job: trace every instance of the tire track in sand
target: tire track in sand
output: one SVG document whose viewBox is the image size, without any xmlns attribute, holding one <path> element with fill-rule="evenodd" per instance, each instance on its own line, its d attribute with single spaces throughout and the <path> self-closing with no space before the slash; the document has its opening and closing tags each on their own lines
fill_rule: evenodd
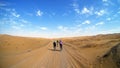
<svg viewBox="0 0 120 68">
<path fill-rule="evenodd" d="M 85 68 L 87 67 L 87 63 L 84 62 L 86 62 L 85 58 L 84 58 L 80 55 L 78 55 L 78 52 L 77 52 L 66 45 L 62 45 L 64 46 L 62 51 L 61 52 L 58 46 L 57 49 L 54 51 L 52 47 L 52 41 L 51 43 L 46 46 L 47 47 L 42 48 L 42 51 L 40 47 L 40 50 L 33 52 L 34 55 L 30 55 L 29 57 L 25 59 L 10 67 L 11 68 Z M 42 53 L 43 53 L 43 55 L 39 55 Z"/>
</svg>

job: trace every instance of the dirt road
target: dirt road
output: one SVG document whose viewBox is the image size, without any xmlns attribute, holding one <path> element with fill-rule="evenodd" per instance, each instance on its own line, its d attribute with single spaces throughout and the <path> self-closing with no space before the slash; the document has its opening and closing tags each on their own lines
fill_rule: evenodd
<svg viewBox="0 0 120 68">
<path fill-rule="evenodd" d="M 90 66 L 88 60 L 83 57 L 82 56 L 82 55 L 72 48 L 67 45 L 65 45 L 64 44 L 63 49 L 61 52 L 58 46 L 54 52 L 52 45 L 52 42 L 51 42 L 46 46 L 38 49 L 31 51 L 33 50 L 28 51 L 28 52 L 15 55 L 9 56 L 9 57 L 8 59 L 6 55 L 6 60 L 15 59 L 10 61 L 14 61 L 12 63 L 5 66 L 3 67 L 6 68 L 90 68 Z"/>
</svg>

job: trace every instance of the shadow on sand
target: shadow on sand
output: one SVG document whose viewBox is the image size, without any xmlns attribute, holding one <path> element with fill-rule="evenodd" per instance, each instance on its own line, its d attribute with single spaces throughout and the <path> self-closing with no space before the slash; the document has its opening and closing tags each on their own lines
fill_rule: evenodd
<svg viewBox="0 0 120 68">
<path fill-rule="evenodd" d="M 53 51 L 62 51 L 57 49 L 56 50 L 52 49 L 48 49 L 48 50 Z"/>
</svg>

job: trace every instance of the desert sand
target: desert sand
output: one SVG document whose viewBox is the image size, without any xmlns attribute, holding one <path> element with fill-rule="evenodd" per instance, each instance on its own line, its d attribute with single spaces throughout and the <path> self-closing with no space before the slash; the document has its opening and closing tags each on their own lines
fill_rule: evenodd
<svg viewBox="0 0 120 68">
<path fill-rule="evenodd" d="M 59 45 L 55 51 L 53 50 L 53 46 L 52 44 L 55 39 L 36 38 L 21 37 L 6 35 L 0 35 L 0 68 L 119 68 L 120 66 L 120 34 L 109 34 L 105 35 L 88 36 L 80 37 L 62 38 L 61 39 L 63 42 L 63 48 L 62 52 L 59 47 Z"/>
</svg>

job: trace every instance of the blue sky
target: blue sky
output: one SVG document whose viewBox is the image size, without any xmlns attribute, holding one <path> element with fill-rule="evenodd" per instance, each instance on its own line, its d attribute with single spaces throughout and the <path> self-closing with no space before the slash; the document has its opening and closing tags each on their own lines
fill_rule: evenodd
<svg viewBox="0 0 120 68">
<path fill-rule="evenodd" d="M 47 38 L 60 37 L 68 37 L 81 36 L 92 35 L 101 34 L 116 33 L 120 33 L 120 0 L 78 0 L 0 0 L 0 34 L 5 34 L 21 36 L 34 37 L 43 37 Z"/>
</svg>

